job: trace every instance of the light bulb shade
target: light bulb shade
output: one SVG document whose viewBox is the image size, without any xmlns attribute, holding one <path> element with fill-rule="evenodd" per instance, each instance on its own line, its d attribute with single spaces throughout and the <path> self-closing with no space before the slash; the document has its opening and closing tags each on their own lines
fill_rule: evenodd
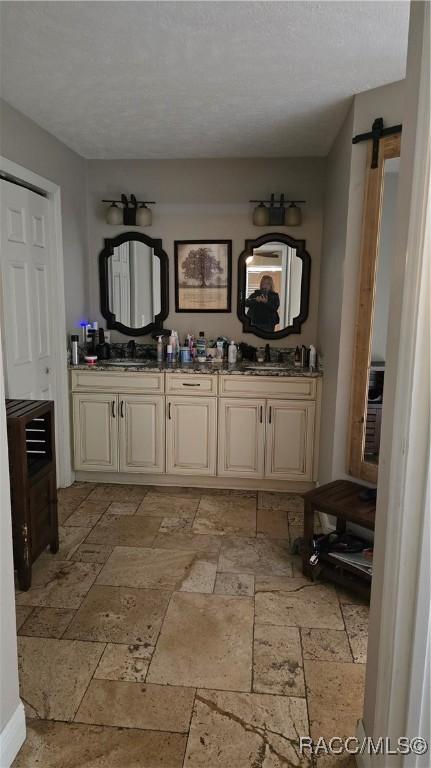
<svg viewBox="0 0 431 768">
<path fill-rule="evenodd" d="M 269 222 L 269 210 L 262 202 L 253 210 L 253 224 L 256 226 L 268 226 Z"/>
<path fill-rule="evenodd" d="M 137 209 L 136 214 L 136 225 L 142 227 L 150 226 L 152 223 L 152 211 L 145 204 Z"/>
<path fill-rule="evenodd" d="M 285 217 L 285 226 L 300 226 L 302 222 L 302 212 L 300 208 L 293 203 L 292 202 L 286 210 Z"/>
<path fill-rule="evenodd" d="M 107 223 L 111 225 L 119 225 L 123 223 L 123 210 L 114 203 L 107 209 L 106 219 Z"/>
</svg>

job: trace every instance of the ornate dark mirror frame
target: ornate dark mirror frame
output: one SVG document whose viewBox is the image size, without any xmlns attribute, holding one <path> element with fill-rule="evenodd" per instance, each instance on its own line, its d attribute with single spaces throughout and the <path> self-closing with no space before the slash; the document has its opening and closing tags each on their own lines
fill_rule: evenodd
<svg viewBox="0 0 431 768">
<path fill-rule="evenodd" d="M 108 329 L 115 329 L 128 336 L 141 336 L 149 333 L 154 330 L 161 329 L 164 321 L 169 314 L 169 267 L 168 256 L 162 248 L 162 240 L 152 238 L 139 232 L 124 232 L 116 237 L 104 240 L 105 245 L 99 256 L 99 273 L 101 312 L 106 321 Z M 109 307 L 108 284 L 108 258 L 113 255 L 114 248 L 128 241 L 140 241 L 153 249 L 154 253 L 160 260 L 160 288 L 161 294 L 160 298 L 161 310 L 155 317 L 154 321 L 141 328 L 131 328 L 116 320 Z"/>
<path fill-rule="evenodd" d="M 243 332 L 252 333 L 259 338 L 274 339 L 282 338 L 291 334 L 299 334 L 301 330 L 301 325 L 308 318 L 311 263 L 310 254 L 305 250 L 305 240 L 295 239 L 285 234 L 271 232 L 254 239 L 245 240 L 245 250 L 239 255 L 238 266 L 238 282 L 237 315 L 243 325 Z M 246 274 L 246 258 L 257 248 L 267 243 L 277 241 L 287 244 L 290 248 L 295 248 L 297 257 L 302 260 L 302 271 L 300 312 L 293 320 L 292 324 L 278 331 L 264 331 L 251 324 L 245 312 Z"/>
</svg>

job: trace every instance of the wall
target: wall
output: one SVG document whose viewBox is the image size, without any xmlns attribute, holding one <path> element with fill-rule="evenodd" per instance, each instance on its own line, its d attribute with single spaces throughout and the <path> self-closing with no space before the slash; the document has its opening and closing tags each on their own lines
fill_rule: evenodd
<svg viewBox="0 0 431 768">
<path fill-rule="evenodd" d="M 252 197 L 266 196 L 271 192 L 285 192 L 308 201 L 303 207 L 303 226 L 281 230 L 299 238 L 304 238 L 312 260 L 310 306 L 310 313 L 300 336 L 294 334 L 280 341 L 283 346 L 316 343 L 322 220 L 322 201 L 325 160 L 321 158 L 283 159 L 128 161 L 89 161 L 88 166 L 89 276 L 90 295 L 88 309 L 89 319 L 101 322 L 98 275 L 98 256 L 103 246 L 103 240 L 129 228 L 108 226 L 105 221 L 106 207 L 99 202 L 104 198 L 116 197 L 122 192 L 144 195 L 158 201 L 153 210 L 153 225 L 142 230 L 153 237 L 163 238 L 163 246 L 169 257 L 170 281 L 170 312 L 164 327 L 178 329 L 181 338 L 189 331 L 196 333 L 202 329 L 209 338 L 222 334 L 254 344 L 260 343 L 256 336 L 242 333 L 242 327 L 236 315 L 237 259 L 244 247 L 244 239 L 257 237 L 267 230 L 253 226 L 251 221 L 252 207 L 247 201 Z M 232 312 L 228 314 L 176 314 L 174 296 L 174 240 L 189 239 L 232 239 Z M 119 340 L 126 338 L 115 332 L 111 337 Z"/>
<path fill-rule="evenodd" d="M 67 325 L 74 326 L 76 318 L 81 319 L 88 302 L 86 293 L 87 245 L 86 204 L 85 196 L 86 176 L 86 161 L 32 121 L 5 102 L 0 100 L 0 154 L 8 159 L 36 173 L 61 186 L 65 292 Z"/>
<path fill-rule="evenodd" d="M 24 710 L 19 698 L 15 608 L 14 581 L 9 481 L 9 474 L 6 421 L 4 404 L 5 400 L 3 373 L 3 366 L 0 335 L 0 585 L 0 670 L 1 690 L 0 713 L 0 765 L 6 767 L 10 764 L 25 738 L 25 723 Z"/>
<path fill-rule="evenodd" d="M 353 146 L 350 141 L 353 135 L 368 131 L 376 117 L 383 117 L 385 125 L 402 124 L 404 113 L 404 80 L 356 95 L 352 109 L 347 117 L 328 158 L 325 192 L 325 226 L 322 249 L 318 346 L 324 357 L 325 367 L 322 406 L 322 421 L 320 451 L 319 480 L 324 483 L 337 478 L 349 477 L 346 473 L 346 465 L 354 336 L 357 308 L 358 278 L 363 202 L 365 183 L 367 141 Z M 346 187 L 348 191 L 346 219 L 345 198 Z"/>
</svg>

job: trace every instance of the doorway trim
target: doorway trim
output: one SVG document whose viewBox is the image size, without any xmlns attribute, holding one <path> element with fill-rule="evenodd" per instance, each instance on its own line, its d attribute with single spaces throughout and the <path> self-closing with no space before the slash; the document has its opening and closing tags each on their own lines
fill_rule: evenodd
<svg viewBox="0 0 431 768">
<path fill-rule="evenodd" d="M 58 459 L 57 474 L 57 482 L 60 487 L 66 487 L 72 484 L 74 477 L 71 460 L 71 433 L 66 344 L 66 324 L 63 249 L 61 205 L 61 189 L 59 185 L 1 156 L 0 161 L 1 170 L 19 180 L 42 190 L 46 193 L 48 202 L 48 234 L 49 242 L 53 255 L 53 283 L 56 288 L 52 293 L 54 323 L 52 327 L 53 341 L 55 351 L 54 362 L 56 385 L 56 423 L 57 441 L 56 450 Z M 59 439 L 60 433 L 64 439 Z"/>
</svg>

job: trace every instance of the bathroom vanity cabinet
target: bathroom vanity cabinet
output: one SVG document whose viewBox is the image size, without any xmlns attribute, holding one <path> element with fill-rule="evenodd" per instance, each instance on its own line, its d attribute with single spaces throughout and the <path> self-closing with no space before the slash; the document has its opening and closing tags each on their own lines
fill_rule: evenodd
<svg viewBox="0 0 431 768">
<path fill-rule="evenodd" d="M 145 476 L 145 482 L 162 483 L 181 476 L 184 482 L 222 486 L 288 487 L 289 483 L 312 485 L 316 477 L 321 378 L 315 377 L 246 375 L 167 372 L 87 370 L 71 371 L 74 441 L 74 467 L 80 478 L 103 478 L 103 473 L 117 473 L 119 481 L 129 480 L 129 474 Z"/>
</svg>

